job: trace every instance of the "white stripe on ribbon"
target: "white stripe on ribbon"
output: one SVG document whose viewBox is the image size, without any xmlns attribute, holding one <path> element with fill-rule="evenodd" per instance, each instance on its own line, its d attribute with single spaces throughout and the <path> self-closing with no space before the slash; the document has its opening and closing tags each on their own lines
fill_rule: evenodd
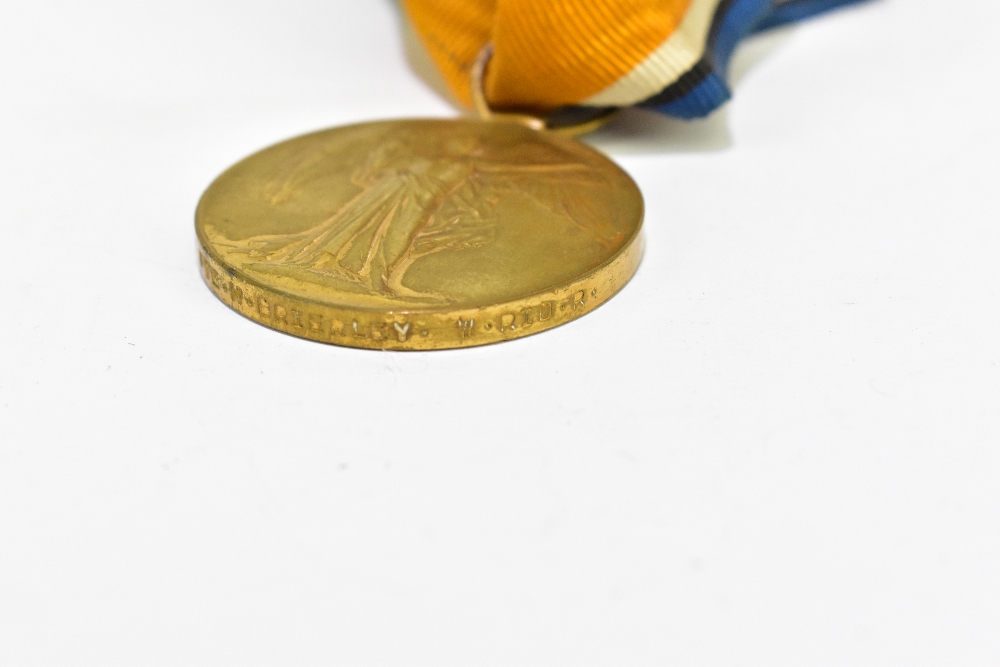
<svg viewBox="0 0 1000 667">
<path fill-rule="evenodd" d="M 693 0 L 681 23 L 668 39 L 630 72 L 600 92 L 580 103 L 589 106 L 629 106 L 642 101 L 656 94 L 677 80 L 700 60 L 703 55 L 714 15 L 721 0 Z"/>
</svg>

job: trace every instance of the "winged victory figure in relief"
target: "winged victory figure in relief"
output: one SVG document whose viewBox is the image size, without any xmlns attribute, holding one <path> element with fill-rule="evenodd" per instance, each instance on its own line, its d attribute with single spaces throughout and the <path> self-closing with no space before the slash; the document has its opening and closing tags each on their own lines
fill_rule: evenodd
<svg viewBox="0 0 1000 667">
<path fill-rule="evenodd" d="M 256 236 L 237 243 L 236 252 L 245 253 L 253 264 L 293 268 L 348 282 L 357 290 L 392 298 L 430 302 L 448 301 L 445 295 L 414 290 L 403 283 L 408 269 L 419 260 L 442 251 L 479 248 L 495 239 L 495 207 L 514 192 L 524 194 L 559 218 L 571 223 L 602 245 L 610 248 L 620 242 L 624 233 L 615 220 L 596 220 L 587 211 L 602 210 L 596 203 L 607 198 L 613 185 L 600 177 L 596 171 L 553 144 L 536 143 L 497 149 L 487 145 L 480 137 L 464 135 L 445 142 L 436 150 L 415 153 L 405 137 L 385 142 L 352 171 L 350 179 L 358 192 L 319 224 L 297 233 Z M 278 193 L 275 200 L 288 195 Z"/>
</svg>

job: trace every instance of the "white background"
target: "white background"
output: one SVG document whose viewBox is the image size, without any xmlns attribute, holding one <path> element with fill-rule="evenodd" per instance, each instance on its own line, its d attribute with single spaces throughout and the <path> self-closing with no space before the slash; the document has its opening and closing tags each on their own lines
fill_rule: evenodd
<svg viewBox="0 0 1000 667">
<path fill-rule="evenodd" d="M 13 1 L 0 8 L 0 665 L 964 665 L 1000 663 L 1000 220 L 996 187 L 1000 173 L 1000 5 L 979 0 L 885 0 L 757 39 L 739 53 L 734 103 L 708 121 L 685 125 L 634 112 L 590 140 L 634 176 L 647 198 L 647 252 L 637 277 L 618 297 L 583 319 L 539 336 L 485 348 L 440 353 L 389 353 L 341 349 L 283 336 L 233 314 L 201 284 L 192 215 L 199 194 L 222 169 L 255 149 L 306 131 L 367 119 L 455 114 L 406 63 L 398 13 L 389 0 Z"/>
</svg>

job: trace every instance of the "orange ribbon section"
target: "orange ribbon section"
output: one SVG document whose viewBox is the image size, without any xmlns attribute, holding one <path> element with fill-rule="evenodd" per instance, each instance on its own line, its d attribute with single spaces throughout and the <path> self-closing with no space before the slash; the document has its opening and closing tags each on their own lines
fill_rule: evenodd
<svg viewBox="0 0 1000 667">
<path fill-rule="evenodd" d="M 428 52 L 457 98 L 470 105 L 470 70 L 478 54 L 491 41 L 495 49 L 485 80 L 486 97 L 495 109 L 551 109 L 579 103 L 607 89 L 643 62 L 677 30 L 693 0 L 403 0 L 404 7 Z"/>
</svg>

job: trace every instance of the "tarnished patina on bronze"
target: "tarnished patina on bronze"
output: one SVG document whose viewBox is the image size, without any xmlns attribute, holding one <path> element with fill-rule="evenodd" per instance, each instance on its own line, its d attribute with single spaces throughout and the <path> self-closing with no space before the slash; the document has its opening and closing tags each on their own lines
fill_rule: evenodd
<svg viewBox="0 0 1000 667">
<path fill-rule="evenodd" d="M 609 159 L 577 141 L 513 123 L 464 120 L 403 120 L 352 125 L 298 137 L 263 150 L 232 167 L 211 185 L 198 206 L 196 220 L 204 276 L 211 289 L 233 309 L 262 324 L 297 336 L 335 344 L 378 349 L 436 349 L 488 344 L 546 330 L 585 314 L 617 292 L 635 272 L 641 255 L 642 198 L 633 181 Z"/>
</svg>

